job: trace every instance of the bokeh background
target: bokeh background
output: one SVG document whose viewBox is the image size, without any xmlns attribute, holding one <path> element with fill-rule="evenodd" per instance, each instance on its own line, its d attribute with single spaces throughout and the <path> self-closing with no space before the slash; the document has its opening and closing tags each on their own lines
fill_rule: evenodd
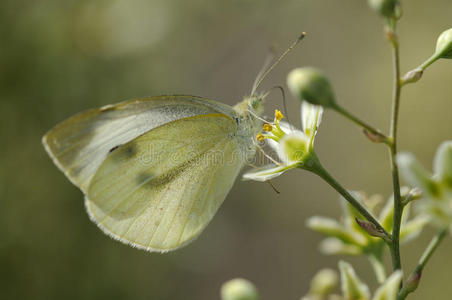
<svg viewBox="0 0 452 300">
<path fill-rule="evenodd" d="M 40 137 L 56 123 L 82 110 L 141 96 L 179 93 L 201 95 L 233 105 L 249 92 L 253 81 L 272 45 L 283 51 L 302 30 L 309 34 L 301 46 L 291 53 L 265 81 L 263 89 L 285 84 L 285 76 L 291 68 L 310 65 L 322 68 L 329 74 L 339 101 L 347 108 L 383 130 L 388 130 L 392 79 L 390 49 L 384 38 L 381 21 L 362 0 L 229 0 L 101 0 L 33 1 L 1 0 L 0 5 L 0 130 L 2 145 L 0 149 L 0 299 L 219 299 L 219 288 L 224 281 L 237 276 L 248 278 L 256 284 L 264 299 L 297 299 L 308 291 L 309 278 L 321 267 L 337 267 L 338 258 L 323 256 L 317 248 L 322 236 L 305 228 L 306 217 L 313 215 L 337 216 L 340 206 L 334 191 L 314 175 L 300 171 L 289 172 L 273 181 L 282 194 L 276 195 L 267 184 L 238 181 L 215 218 L 198 240 L 181 250 L 163 255 L 136 250 L 107 238 L 89 219 L 84 209 L 82 194 L 57 169 L 43 150 Z M 434 152 L 441 141 L 452 138 L 452 61 L 439 61 L 429 68 L 420 82 L 406 87 L 403 92 L 400 126 L 400 149 L 410 149 L 429 169 Z M 357 128 L 334 113 L 327 111 L 316 142 L 316 148 L 325 166 L 348 188 L 390 196 L 391 188 L 388 154 L 384 146 L 370 143 Z M 452 1 L 448 0 L 403 1 L 404 16 L 399 26 L 403 72 L 414 68 L 432 53 L 437 35 L 451 26 Z M 427 267 L 420 287 L 411 299 L 451 299 L 452 243 L 449 237 Z M 418 240 L 402 248 L 405 268 L 410 271 L 434 231 L 428 228 Z M 365 259 L 346 257 L 374 290 L 375 280 Z M 299 123 L 299 102 L 288 98 L 288 114 L 294 123 Z M 269 98 L 267 112 L 270 116 L 274 107 L 282 107 L 281 97 L 276 93 Z"/>
</svg>

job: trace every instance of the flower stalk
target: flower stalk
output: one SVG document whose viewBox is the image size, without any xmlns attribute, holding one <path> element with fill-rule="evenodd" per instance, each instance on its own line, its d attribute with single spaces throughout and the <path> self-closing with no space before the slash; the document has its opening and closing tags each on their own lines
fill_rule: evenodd
<svg viewBox="0 0 452 300">
<path fill-rule="evenodd" d="M 392 144 L 392 139 L 381 132 L 377 129 L 368 124 L 352 114 L 341 106 L 337 105 L 336 104 L 333 108 L 334 110 L 343 116 L 357 125 L 363 128 L 364 132 L 373 142 L 377 142 L 384 143 L 389 146 L 393 145 Z"/>
<path fill-rule="evenodd" d="M 448 228 L 444 228 L 432 239 L 422 255 L 416 267 L 411 274 L 408 279 L 404 286 L 401 290 L 399 294 L 398 299 L 402 300 L 406 298 L 408 294 L 415 291 L 420 281 L 422 272 L 425 266 L 448 232 Z"/>
<path fill-rule="evenodd" d="M 308 164 L 303 164 L 300 168 L 311 171 L 312 172 L 320 177 L 324 180 L 340 194 L 361 214 L 364 218 L 375 226 L 378 231 L 382 233 L 383 237 L 382 237 L 386 242 L 390 243 L 392 239 L 390 234 L 386 231 L 376 218 L 354 197 L 339 183 L 331 176 L 321 164 L 318 158 L 313 152 Z"/>
</svg>

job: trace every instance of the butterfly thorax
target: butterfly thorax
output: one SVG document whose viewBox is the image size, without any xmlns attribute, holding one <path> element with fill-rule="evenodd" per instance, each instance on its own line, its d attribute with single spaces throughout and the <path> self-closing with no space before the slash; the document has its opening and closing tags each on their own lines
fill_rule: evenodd
<svg viewBox="0 0 452 300">
<path fill-rule="evenodd" d="M 255 138 L 257 134 L 261 131 L 262 126 L 262 122 L 259 117 L 263 112 L 263 98 L 260 96 L 249 96 L 242 101 L 236 104 L 233 108 L 238 113 L 237 124 L 236 140 L 239 144 L 239 149 L 244 152 L 238 156 L 246 158 L 247 161 L 254 156 L 255 152 Z"/>
</svg>

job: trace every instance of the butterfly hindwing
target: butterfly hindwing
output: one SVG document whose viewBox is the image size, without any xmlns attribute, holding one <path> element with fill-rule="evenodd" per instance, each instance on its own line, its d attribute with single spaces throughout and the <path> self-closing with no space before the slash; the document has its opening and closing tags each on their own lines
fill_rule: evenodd
<svg viewBox="0 0 452 300">
<path fill-rule="evenodd" d="M 102 163 L 92 179 L 85 199 L 87 208 L 91 218 L 98 226 L 111 236 L 129 244 L 152 251 L 169 251 L 180 247 L 197 237 L 210 221 L 230 189 L 244 163 L 244 159 L 237 141 L 234 136 L 238 126 L 232 117 L 219 113 L 212 113 L 182 119 L 170 122 L 155 128 L 112 151 Z"/>
</svg>

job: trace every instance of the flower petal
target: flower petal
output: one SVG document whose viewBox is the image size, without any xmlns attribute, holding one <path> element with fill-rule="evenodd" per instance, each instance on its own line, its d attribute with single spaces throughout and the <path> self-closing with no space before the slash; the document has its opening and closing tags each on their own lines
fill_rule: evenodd
<svg viewBox="0 0 452 300">
<path fill-rule="evenodd" d="M 435 182 L 431 179 L 430 175 L 423 167 L 414 156 L 410 153 L 404 153 L 402 152 L 397 155 L 396 159 L 402 174 L 405 179 L 408 183 L 414 187 L 419 187 L 427 195 L 435 197 L 438 193 L 438 188 Z"/>
<path fill-rule="evenodd" d="M 280 175 L 285 171 L 296 167 L 297 165 L 298 164 L 286 165 L 282 165 L 278 166 L 273 164 L 272 165 L 268 165 L 261 168 L 257 168 L 248 172 L 243 175 L 243 179 L 245 180 L 266 181 L 276 177 Z"/>
<path fill-rule="evenodd" d="M 448 186 L 452 186 L 452 141 L 444 141 L 439 147 L 436 153 L 434 160 L 434 172 L 439 178 L 443 182 Z"/>
<path fill-rule="evenodd" d="M 341 276 L 342 290 L 345 299 L 352 300 L 368 300 L 370 297 L 370 293 L 368 287 L 360 279 L 356 274 L 353 268 L 350 264 L 343 261 L 339 261 L 339 267 Z"/>
<path fill-rule="evenodd" d="M 400 270 L 396 270 L 383 284 L 383 285 L 378 288 L 372 300 L 396 300 L 399 286 L 402 279 L 402 273 Z"/>
<path fill-rule="evenodd" d="M 303 101 L 301 107 L 301 114 L 302 126 L 303 130 L 310 139 L 311 147 L 315 136 L 318 128 L 321 122 L 323 111 L 323 107 L 316 105 L 311 104 L 306 101 Z"/>
</svg>

